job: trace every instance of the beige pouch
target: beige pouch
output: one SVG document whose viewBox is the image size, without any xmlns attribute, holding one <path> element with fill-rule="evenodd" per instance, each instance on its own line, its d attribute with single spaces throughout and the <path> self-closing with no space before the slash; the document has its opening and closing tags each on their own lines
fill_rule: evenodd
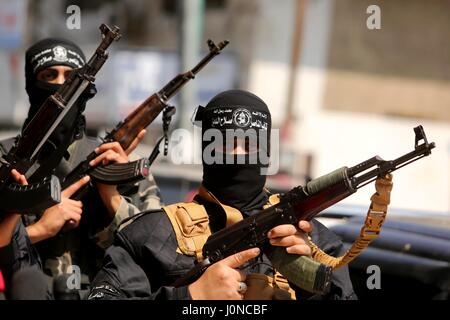
<svg viewBox="0 0 450 320">
<path fill-rule="evenodd" d="M 247 275 L 246 279 L 247 289 L 244 295 L 244 300 L 295 300 L 295 293 L 289 285 L 286 279 L 282 275 L 278 273 L 273 277 L 257 273 Z"/>
</svg>

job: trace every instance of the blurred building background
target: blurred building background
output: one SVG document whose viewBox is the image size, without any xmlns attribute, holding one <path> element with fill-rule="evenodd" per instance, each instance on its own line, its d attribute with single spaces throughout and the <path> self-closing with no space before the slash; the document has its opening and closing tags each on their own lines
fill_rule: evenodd
<svg viewBox="0 0 450 320">
<path fill-rule="evenodd" d="M 99 74 L 97 82 L 98 94 L 88 106 L 87 117 L 91 131 L 100 133 L 112 127 L 148 96 L 160 88 L 180 71 L 193 67 L 207 49 L 206 40 L 231 40 L 223 53 L 212 61 L 172 102 L 178 109 L 174 128 L 183 127 L 192 130 L 189 120 L 196 106 L 205 103 L 222 90 L 237 88 L 250 90 L 267 102 L 272 112 L 274 127 L 280 129 L 279 174 L 270 177 L 270 186 L 277 190 L 285 190 L 344 165 L 352 166 L 377 154 L 386 159 L 395 158 L 412 150 L 414 145 L 413 127 L 422 124 L 430 140 L 437 143 L 432 155 L 395 173 L 392 207 L 399 212 L 433 213 L 450 217 L 450 16 L 450 2 L 446 0 L 334 0 L 128 0 L 120 1 L 0 0 L 0 121 L 4 136 L 15 134 L 26 116 L 28 105 L 24 87 L 24 50 L 35 41 L 48 36 L 68 38 L 78 43 L 89 57 L 99 40 L 98 26 L 102 23 L 119 25 L 124 37 L 111 47 L 110 59 Z M 165 158 L 161 156 L 153 168 L 167 203 L 183 199 L 201 180 L 201 167 L 197 165 L 174 165 L 171 157 Z M 344 201 L 344 205 L 364 211 L 374 190 L 370 185 Z M 81 10 L 81 29 L 68 30 L 66 23 L 71 14 L 66 12 L 69 5 L 77 5 Z M 371 4 L 381 8 L 381 29 L 369 29 L 366 23 L 371 14 L 366 11 Z M 152 125 L 141 153 L 150 152 L 152 144 L 161 133 L 160 120 Z M 170 144 L 185 154 L 195 152 L 195 143 L 191 141 L 175 141 Z"/>
</svg>

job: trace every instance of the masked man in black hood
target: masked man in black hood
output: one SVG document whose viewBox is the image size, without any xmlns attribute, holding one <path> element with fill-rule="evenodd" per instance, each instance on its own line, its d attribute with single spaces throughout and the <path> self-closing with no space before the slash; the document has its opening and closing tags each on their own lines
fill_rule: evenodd
<svg viewBox="0 0 450 320">
<path fill-rule="evenodd" d="M 34 215 L 24 217 L 27 235 L 31 243 L 35 244 L 42 259 L 43 269 L 56 280 L 53 287 L 63 295 L 70 291 L 66 283 L 73 271 L 82 279 L 70 288 L 87 290 L 88 283 L 98 269 L 98 259 L 102 258 L 104 249 L 111 244 L 113 233 L 122 220 L 144 210 L 160 208 L 159 192 L 151 174 L 146 180 L 133 186 L 122 186 L 128 191 L 119 193 L 117 186 L 95 184 L 89 185 L 89 190 L 80 201 L 69 199 L 77 190 L 89 182 L 89 177 L 84 177 L 61 192 L 62 203 Z M 81 161 L 85 160 L 87 155 L 95 149 L 98 153 L 98 157 L 92 161 L 91 165 L 113 162 L 123 163 L 136 156 L 130 154 L 144 137 L 144 129 L 128 150 L 123 150 L 119 143 L 106 143 L 96 149 L 100 140 L 86 136 L 86 121 L 83 114 L 87 101 L 96 94 L 95 86 L 89 86 L 48 139 L 41 152 L 36 166 L 32 167 L 26 175 L 29 182 L 36 182 L 51 174 L 55 174 L 62 179 Z M 71 71 L 84 65 L 86 59 L 81 49 L 69 40 L 49 38 L 39 41 L 26 51 L 25 64 L 26 89 L 30 103 L 28 115 L 24 123 L 23 128 L 29 123 L 46 99 L 60 88 Z M 0 151 L 5 154 L 15 141 L 8 139 L 0 142 Z M 19 252 L 27 250 L 18 248 L 16 252 L 18 261 L 24 255 Z M 74 297 L 79 299 L 81 291 L 73 290 Z M 28 263 L 25 258 L 24 265 Z"/>
<path fill-rule="evenodd" d="M 282 276 L 274 270 L 268 257 L 257 248 L 247 250 L 228 257 L 210 266 L 199 279 L 187 286 L 173 287 L 173 282 L 186 274 L 199 261 L 203 259 L 202 248 L 210 234 L 227 227 L 249 216 L 256 214 L 266 206 L 274 204 L 273 198 L 265 188 L 270 146 L 271 115 L 267 106 L 261 99 L 249 92 L 238 90 L 230 90 L 222 93 L 213 98 L 205 108 L 199 107 L 195 118 L 202 123 L 203 181 L 193 201 L 165 206 L 161 211 L 143 212 L 120 226 L 113 245 L 107 251 L 102 269 L 94 280 L 89 299 L 120 299 L 131 298 L 154 299 L 192 299 L 196 300 L 223 299 L 292 299 L 296 298 L 349 299 L 355 298 L 347 267 L 334 272 L 330 292 L 322 296 L 308 294 L 299 288 L 293 286 Z M 306 233 L 327 253 L 335 255 L 342 253 L 342 244 L 334 234 L 316 221 L 301 221 L 296 225 L 280 225 L 269 231 L 267 246 L 284 247 L 289 255 L 310 255 L 311 251 Z M 264 283 L 256 290 L 250 290 L 250 279 L 253 283 Z M 248 284 L 249 291 L 244 292 Z M 252 291 L 251 296 L 246 295 Z"/>
</svg>

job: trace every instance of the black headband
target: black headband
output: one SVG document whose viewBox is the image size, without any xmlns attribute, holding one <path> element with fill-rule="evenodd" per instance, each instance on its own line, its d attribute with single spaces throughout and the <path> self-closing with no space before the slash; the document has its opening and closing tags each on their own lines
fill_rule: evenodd
<svg viewBox="0 0 450 320">
<path fill-rule="evenodd" d="M 201 121 L 203 131 L 211 128 L 215 128 L 220 130 L 233 129 L 241 129 L 245 130 L 250 129 L 270 131 L 271 127 L 271 117 L 270 112 L 266 104 L 258 97 L 249 92 L 240 90 L 228 90 L 216 96 L 208 103 L 206 107 L 198 106 L 194 120 Z"/>
<path fill-rule="evenodd" d="M 202 121 L 202 127 L 213 128 L 221 130 L 232 129 L 241 129 L 245 130 L 248 129 L 263 130 L 267 131 L 270 127 L 270 114 L 266 112 L 250 110 L 246 106 L 240 105 L 228 105 L 225 107 L 219 107 L 207 109 L 201 106 L 198 107 L 195 119 L 197 121 Z"/>
<path fill-rule="evenodd" d="M 70 41 L 63 39 L 50 38 L 39 41 L 26 51 L 25 62 L 25 66 L 26 76 L 36 75 L 41 70 L 56 65 L 65 65 L 74 68 L 81 68 L 85 63 L 86 59 L 81 49 L 77 45 Z"/>
</svg>

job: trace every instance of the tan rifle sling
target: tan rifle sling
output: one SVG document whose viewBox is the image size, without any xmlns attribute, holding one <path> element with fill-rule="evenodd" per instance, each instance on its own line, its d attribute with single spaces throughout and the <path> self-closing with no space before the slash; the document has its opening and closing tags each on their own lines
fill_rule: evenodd
<svg viewBox="0 0 450 320">
<path fill-rule="evenodd" d="M 330 266 L 334 269 L 341 267 L 349 263 L 365 249 L 366 249 L 371 242 L 378 237 L 387 214 L 387 209 L 390 202 L 390 196 L 393 185 L 391 174 L 387 174 L 383 179 L 378 178 L 375 183 L 376 193 L 373 194 L 371 198 L 371 204 L 369 208 L 365 222 L 361 230 L 360 234 L 351 247 L 342 257 L 333 257 L 325 253 L 315 244 L 310 240 L 310 245 L 312 249 L 312 256 L 314 260 Z"/>
</svg>

